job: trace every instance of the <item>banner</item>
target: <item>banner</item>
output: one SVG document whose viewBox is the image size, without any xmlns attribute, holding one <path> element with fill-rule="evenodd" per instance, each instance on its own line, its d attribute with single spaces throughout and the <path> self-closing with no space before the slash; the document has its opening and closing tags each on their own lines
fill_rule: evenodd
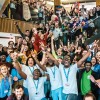
<svg viewBox="0 0 100 100">
<path fill-rule="evenodd" d="M 6 0 L 0 0 L 0 12 L 1 10 L 1 9 L 5 1 Z"/>
<path fill-rule="evenodd" d="M 10 1 L 11 0 L 0 0 L 0 16 L 2 16 L 2 14 L 8 5 Z"/>
<path fill-rule="evenodd" d="M 31 15 L 28 3 L 24 2 L 23 3 L 23 17 L 26 21 L 30 19 L 31 19 Z"/>
</svg>

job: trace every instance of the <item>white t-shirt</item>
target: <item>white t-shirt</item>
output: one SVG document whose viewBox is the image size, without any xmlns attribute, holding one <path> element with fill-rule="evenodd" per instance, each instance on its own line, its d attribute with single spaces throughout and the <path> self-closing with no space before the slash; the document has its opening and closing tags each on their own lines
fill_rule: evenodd
<svg viewBox="0 0 100 100">
<path fill-rule="evenodd" d="M 73 94 L 78 94 L 77 82 L 76 75 L 78 68 L 77 69 L 77 64 L 75 64 L 69 67 L 70 68 L 65 68 L 64 65 L 60 64 L 59 67 L 60 69 L 63 82 L 63 93 L 68 94 L 72 93 Z M 68 82 L 66 76 L 67 74 L 68 78 Z M 68 73 L 69 70 L 69 75 Z M 66 75 L 65 74 L 66 73 Z"/>
<path fill-rule="evenodd" d="M 22 71 L 28 76 L 26 77 L 30 76 L 34 76 L 32 74 L 35 69 L 40 69 L 41 72 L 43 73 L 43 72 L 37 64 L 36 65 L 32 67 L 24 65 L 22 65 Z M 24 79 L 23 86 L 27 88 L 27 81 L 25 80 Z"/>
<path fill-rule="evenodd" d="M 45 94 L 44 94 L 44 83 L 46 81 L 47 77 L 40 77 L 39 80 L 34 80 L 33 77 L 30 76 L 29 77 L 27 77 L 28 91 L 29 92 L 29 100 L 40 100 L 45 97 Z M 36 86 L 37 86 L 37 89 L 36 89 Z M 34 84 L 34 83 L 36 83 Z M 35 85 L 35 84 L 37 84 Z"/>
<path fill-rule="evenodd" d="M 63 87 L 62 82 L 61 74 L 59 69 L 56 65 L 52 67 L 46 67 L 48 73 L 50 78 L 51 88 L 51 90 L 53 90 L 57 89 L 61 87 Z"/>
<path fill-rule="evenodd" d="M 54 38 L 55 39 L 56 39 L 60 36 L 58 35 L 62 36 L 62 32 L 61 32 L 60 28 L 55 28 L 53 32 Z"/>
</svg>

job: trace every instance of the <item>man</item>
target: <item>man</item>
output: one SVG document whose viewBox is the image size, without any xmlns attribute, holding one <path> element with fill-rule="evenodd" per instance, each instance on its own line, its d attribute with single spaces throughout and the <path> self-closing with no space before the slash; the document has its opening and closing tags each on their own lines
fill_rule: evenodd
<svg viewBox="0 0 100 100">
<path fill-rule="evenodd" d="M 8 100 L 29 100 L 29 97 L 24 94 L 24 90 L 22 86 L 20 85 L 19 85 L 15 87 L 14 92 L 15 93 L 11 93 L 13 94 L 6 99 Z"/>
<path fill-rule="evenodd" d="M 86 63 L 85 61 L 85 69 L 82 74 L 81 79 L 81 85 L 80 83 L 81 88 L 81 92 L 83 96 L 90 92 L 92 92 L 97 98 L 97 91 L 98 87 L 95 85 L 96 84 L 92 82 L 90 78 L 91 75 L 95 77 L 97 80 L 98 78 L 98 74 L 96 72 L 92 71 L 91 66 L 92 66 L 91 62 L 87 61 Z"/>
<path fill-rule="evenodd" d="M 62 93 L 63 91 L 63 98 L 61 99 L 66 100 L 77 100 L 77 96 L 78 92 L 77 87 L 76 74 L 79 66 L 80 67 L 81 66 L 83 62 L 87 59 L 90 54 L 90 51 L 88 51 L 85 56 L 82 57 L 77 63 L 73 65 L 71 63 L 71 59 L 69 55 L 68 57 L 68 55 L 64 57 L 63 64 L 57 64 L 61 73 L 62 79 L 63 89 Z M 57 60 L 47 51 L 45 52 L 49 55 L 49 59 L 50 58 L 55 62 L 57 63 Z M 44 71 L 48 70 L 46 68 L 48 67 L 40 66 L 42 70 L 46 70 Z"/>
<path fill-rule="evenodd" d="M 21 30 L 20 27 L 19 27 L 17 22 L 13 23 L 15 24 L 18 31 L 24 40 L 26 38 L 24 37 L 29 37 L 30 40 L 31 38 L 33 34 L 33 33 L 28 30 L 25 31 L 25 35 Z"/>
<path fill-rule="evenodd" d="M 90 54 L 90 51 L 88 51 L 85 56 L 82 57 L 77 63 L 73 65 L 71 64 L 71 60 L 70 56 L 65 56 L 63 62 L 63 64 L 60 64 L 59 67 L 61 72 L 63 83 L 63 100 L 67 100 L 65 99 L 70 100 L 77 100 L 78 91 L 77 84 L 76 76 L 78 68 L 78 67 L 82 67 L 81 66 L 86 59 L 87 59 Z"/>
</svg>

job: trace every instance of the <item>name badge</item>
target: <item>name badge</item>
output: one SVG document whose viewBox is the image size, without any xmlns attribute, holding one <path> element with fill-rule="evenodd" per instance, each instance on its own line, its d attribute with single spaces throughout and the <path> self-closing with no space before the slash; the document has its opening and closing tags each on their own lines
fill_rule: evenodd
<svg viewBox="0 0 100 100">
<path fill-rule="evenodd" d="M 90 75 L 89 76 L 88 74 L 87 79 L 90 79 Z"/>
<path fill-rule="evenodd" d="M 5 90 L 4 93 L 7 93 L 8 91 L 9 90 Z"/>
<path fill-rule="evenodd" d="M 69 86 L 71 84 L 67 83 L 66 82 L 65 86 Z"/>
</svg>

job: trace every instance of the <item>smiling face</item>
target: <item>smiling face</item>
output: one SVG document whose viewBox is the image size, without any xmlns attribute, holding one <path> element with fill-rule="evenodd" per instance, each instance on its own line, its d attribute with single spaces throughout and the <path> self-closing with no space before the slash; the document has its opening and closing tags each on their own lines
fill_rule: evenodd
<svg viewBox="0 0 100 100">
<path fill-rule="evenodd" d="M 70 67 L 71 60 L 69 56 L 65 56 L 63 61 L 64 65 L 66 68 Z"/>
<path fill-rule="evenodd" d="M 1 65 L 0 68 L 0 73 L 5 77 L 6 77 L 8 73 L 8 69 L 6 65 Z"/>
<path fill-rule="evenodd" d="M 88 73 L 91 69 L 91 62 L 86 62 L 85 65 L 86 70 Z"/>
<path fill-rule="evenodd" d="M 35 69 L 33 73 L 33 77 L 36 81 L 40 76 L 41 74 L 39 69 Z"/>
<path fill-rule="evenodd" d="M 28 61 L 28 66 L 33 67 L 34 63 L 33 59 L 31 58 L 29 58 Z"/>
<path fill-rule="evenodd" d="M 91 61 L 93 67 L 96 63 L 96 58 L 94 56 Z"/>
<path fill-rule="evenodd" d="M 60 56 L 62 55 L 62 49 L 58 49 L 57 51 L 57 55 Z"/>
<path fill-rule="evenodd" d="M 15 89 L 15 91 L 14 92 L 17 99 L 17 100 L 21 100 L 22 97 L 24 92 L 22 88 L 18 88 L 20 89 Z"/>
<path fill-rule="evenodd" d="M 48 63 L 51 68 L 54 64 L 54 61 L 49 58 L 48 59 Z"/>
</svg>

